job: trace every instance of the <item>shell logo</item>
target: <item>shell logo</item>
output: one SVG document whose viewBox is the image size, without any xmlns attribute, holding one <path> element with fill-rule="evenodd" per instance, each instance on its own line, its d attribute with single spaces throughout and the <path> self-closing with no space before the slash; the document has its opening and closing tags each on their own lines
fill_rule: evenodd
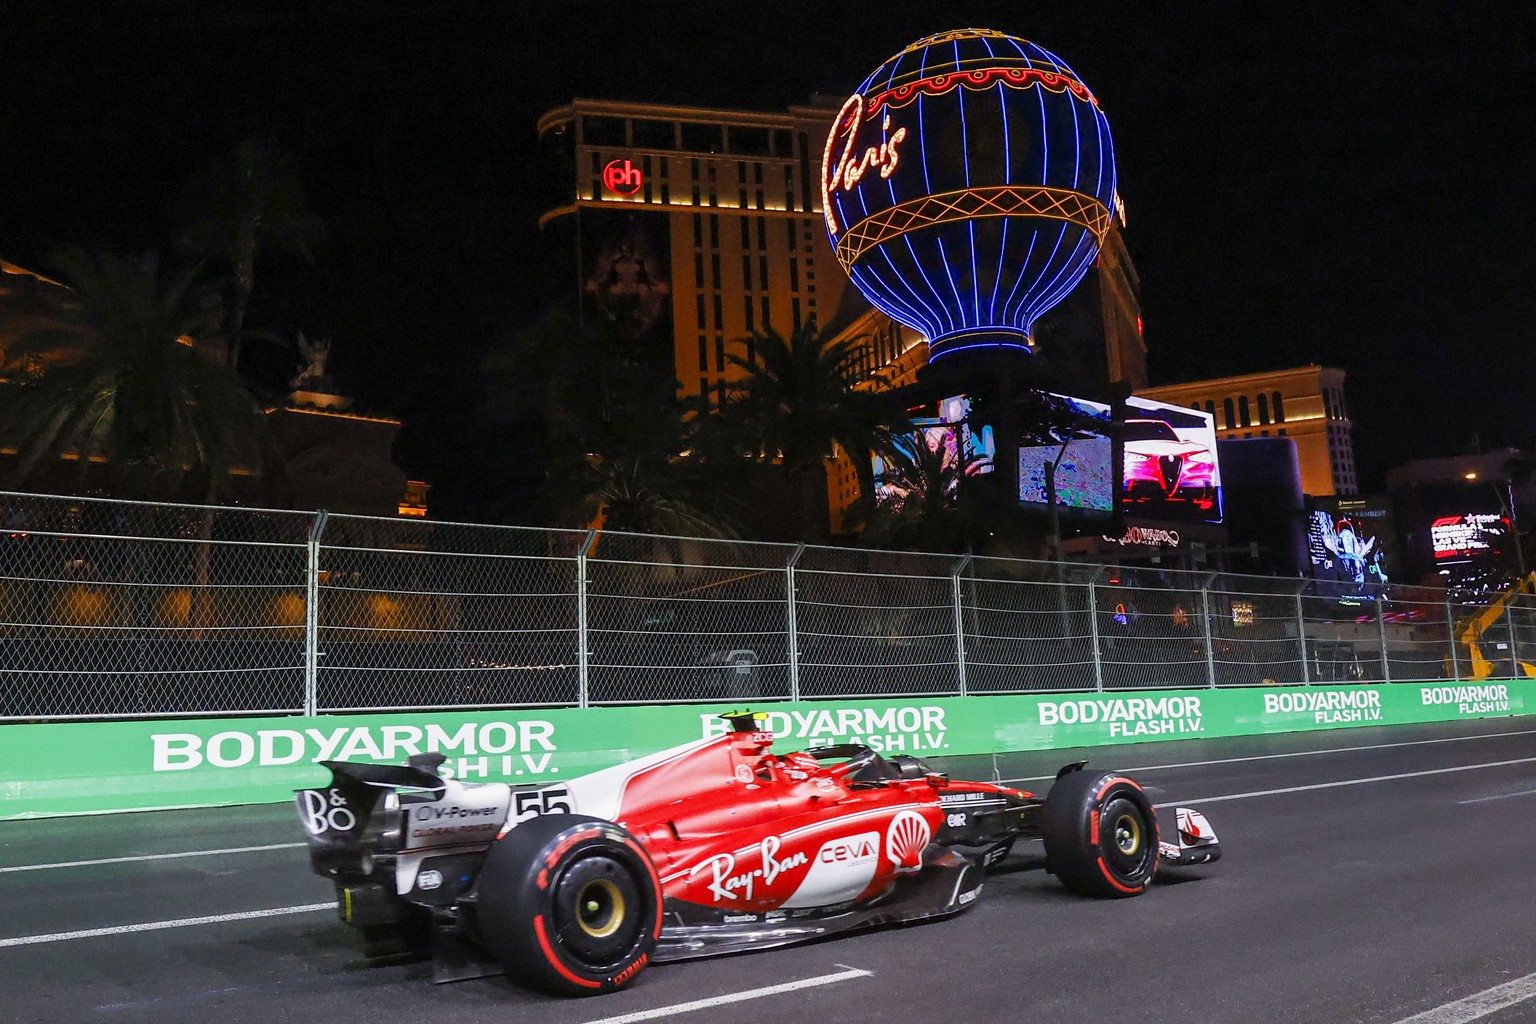
<svg viewBox="0 0 1536 1024">
<path fill-rule="evenodd" d="M 887 857 L 895 867 L 895 873 L 910 873 L 918 871 L 922 864 L 922 853 L 931 840 L 931 828 L 925 819 L 915 811 L 903 810 L 893 818 L 886 832 L 886 845 Z"/>
</svg>

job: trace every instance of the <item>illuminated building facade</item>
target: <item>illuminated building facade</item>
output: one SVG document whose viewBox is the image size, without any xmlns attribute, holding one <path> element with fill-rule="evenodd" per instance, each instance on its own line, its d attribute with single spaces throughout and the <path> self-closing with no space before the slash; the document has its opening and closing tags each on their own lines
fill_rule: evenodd
<svg viewBox="0 0 1536 1024">
<path fill-rule="evenodd" d="M 717 395 L 746 372 L 727 357 L 752 358 L 743 339 L 768 325 L 785 335 L 811 318 L 838 338 L 862 338 L 861 375 L 897 386 L 910 384 L 929 357 L 923 335 L 874 308 L 854 289 L 834 256 L 824 220 L 822 164 L 838 102 L 770 113 L 579 99 L 539 119 L 546 190 L 540 225 L 549 253 L 547 295 L 580 295 L 585 316 L 609 320 L 648 340 L 659 359 L 669 359 L 682 396 Z M 1122 238 L 1123 211 L 1105 229 L 1097 260 L 1079 286 L 1045 316 L 1044 331 L 1070 321 L 1071 344 L 1093 378 L 1145 385 L 1146 365 L 1136 275 Z M 827 467 L 831 532 L 844 532 L 843 513 L 857 497 L 857 474 L 846 455 Z"/>
<path fill-rule="evenodd" d="M 282 471 L 265 475 L 243 465 L 230 468 L 219 490 L 229 502 L 373 516 L 427 516 L 427 483 L 412 481 L 391 460 L 392 445 L 402 422 L 394 417 L 364 414 L 353 408 L 353 400 L 340 394 L 326 370 L 329 343 L 308 344 L 300 337 L 300 345 L 307 359 L 284 402 L 266 408 L 267 428 L 281 457 Z M 24 334 L 54 326 L 51 308 L 66 285 L 0 260 L 0 404 L 8 400 L 7 390 L 27 387 L 45 379 L 50 371 L 80 358 L 79 348 L 64 342 L 50 350 L 21 357 L 7 354 Z M 112 493 L 108 456 L 102 451 L 67 451 L 23 474 L 24 455 L 17 440 L 0 436 L 0 490 L 23 490 L 44 493 Z M 221 365 L 227 358 L 223 345 L 184 338 L 202 358 Z"/>
<path fill-rule="evenodd" d="M 1137 395 L 1201 410 L 1214 415 L 1219 439 L 1287 437 L 1295 441 L 1304 492 L 1316 496 L 1357 494 L 1358 488 L 1352 443 L 1352 426 L 1344 399 L 1344 370 L 1312 365 L 1303 367 L 1138 389 Z"/>
<path fill-rule="evenodd" d="M 754 355 L 742 340 L 769 327 L 786 335 L 807 321 L 829 322 L 847 283 L 833 258 L 821 216 L 820 167 L 824 143 L 835 109 L 797 106 L 779 114 L 616 102 L 578 100 L 544 115 L 538 123 L 549 190 L 540 226 L 551 246 L 554 291 L 578 290 L 586 317 L 603 318 L 669 352 L 682 395 L 718 395 L 745 371 L 728 360 L 728 353 L 750 361 Z"/>
</svg>

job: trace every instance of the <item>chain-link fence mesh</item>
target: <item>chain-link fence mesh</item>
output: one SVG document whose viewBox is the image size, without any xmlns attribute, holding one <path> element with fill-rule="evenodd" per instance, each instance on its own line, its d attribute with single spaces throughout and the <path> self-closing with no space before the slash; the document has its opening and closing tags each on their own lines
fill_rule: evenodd
<svg viewBox="0 0 1536 1024">
<path fill-rule="evenodd" d="M 952 556 L 807 547 L 795 567 L 795 608 L 799 660 L 799 694 L 806 697 L 938 694 L 959 692 L 958 653 L 953 575 L 958 559 Z"/>
<path fill-rule="evenodd" d="M 306 535 L 312 516 L 301 513 L 0 494 L 0 718 L 27 718 L 131 716 L 302 709 Z"/>
<path fill-rule="evenodd" d="M 318 549 L 317 710 L 570 704 L 578 702 L 577 564 L 583 533 L 331 515 L 324 520 Z"/>
<path fill-rule="evenodd" d="M 210 714 L 782 699 L 1495 679 L 1524 676 L 1536 659 L 1536 599 L 1524 594 L 1477 604 L 1453 603 L 1442 590 L 1394 586 L 1362 599 L 1326 596 L 1303 580 L 1128 567 L 477 525 L 0 493 L 0 720 Z"/>
<path fill-rule="evenodd" d="M 790 694 L 788 567 L 794 546 L 650 536 L 605 534 L 595 539 L 587 561 L 587 629 L 589 657 L 589 700 L 600 703 L 787 698 Z"/>
</svg>

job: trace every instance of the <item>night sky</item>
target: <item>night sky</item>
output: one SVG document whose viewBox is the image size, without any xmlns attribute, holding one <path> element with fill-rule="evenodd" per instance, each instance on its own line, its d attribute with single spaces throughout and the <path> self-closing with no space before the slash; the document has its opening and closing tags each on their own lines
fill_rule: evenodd
<svg viewBox="0 0 1536 1024">
<path fill-rule="evenodd" d="M 313 206 L 330 233 L 315 265 L 276 259 L 262 267 L 251 322 L 333 339 L 335 376 L 368 407 L 406 416 L 398 457 L 411 473 L 441 483 L 470 468 L 481 357 L 492 338 L 536 312 L 536 117 L 576 96 L 778 110 L 818 92 L 842 97 L 887 56 L 927 33 L 974 24 L 1022 35 L 1061 55 L 1096 92 L 1114 130 L 1130 250 L 1139 272 L 1154 384 L 1317 362 L 1345 368 L 1364 487 L 1403 459 L 1536 441 L 1536 260 L 1532 254 L 1536 5 L 1527 0 L 1255 3 L 745 3 L 428 0 L 139 0 L 123 3 L 48 0 L 7 6 L 0 29 L 0 259 L 46 269 L 46 252 L 60 242 L 132 251 L 167 245 L 176 186 L 199 161 L 255 134 L 297 156 Z M 290 355 L 256 355 L 279 378 Z"/>
</svg>

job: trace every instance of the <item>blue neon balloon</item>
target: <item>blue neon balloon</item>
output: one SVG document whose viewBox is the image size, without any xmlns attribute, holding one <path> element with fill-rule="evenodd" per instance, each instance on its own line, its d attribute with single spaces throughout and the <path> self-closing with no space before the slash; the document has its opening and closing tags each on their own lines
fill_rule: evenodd
<svg viewBox="0 0 1536 1024">
<path fill-rule="evenodd" d="M 1066 64 L 1048 51 L 1023 39 L 984 29 L 963 29 L 921 39 L 881 65 L 843 105 L 826 142 L 822 173 L 823 206 L 827 227 L 839 261 L 863 294 L 879 309 L 927 337 L 932 360 L 971 348 L 1032 350 L 1032 325 L 1069 293 L 1092 265 L 1111 222 L 1117 192 L 1111 132 L 1096 98 Z"/>
</svg>

